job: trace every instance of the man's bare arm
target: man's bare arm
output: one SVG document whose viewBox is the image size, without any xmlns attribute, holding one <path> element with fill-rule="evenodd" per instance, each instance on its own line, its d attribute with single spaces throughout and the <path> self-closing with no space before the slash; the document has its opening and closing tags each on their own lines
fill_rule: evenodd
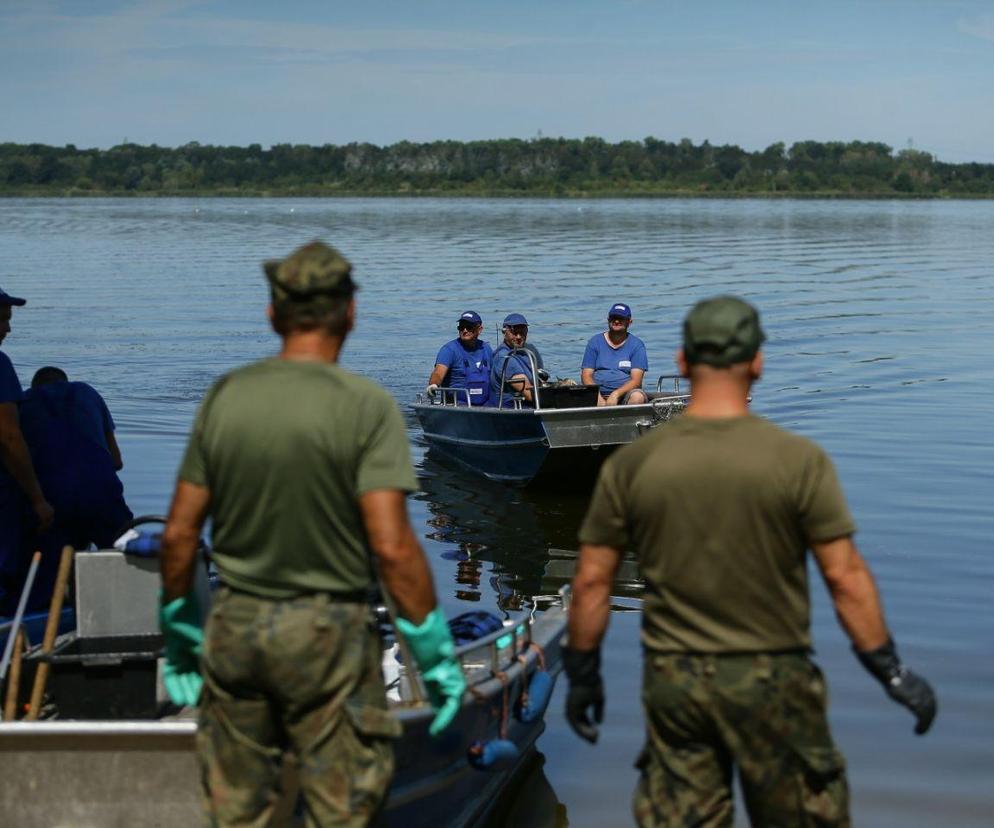
<svg viewBox="0 0 994 828">
<path fill-rule="evenodd" d="M 415 536 L 408 518 L 405 491 L 384 489 L 368 492 L 360 497 L 359 503 L 370 546 L 376 558 L 383 584 L 401 616 L 416 625 L 420 624 L 436 605 L 436 601 L 431 574 L 426 557 Z"/>
<path fill-rule="evenodd" d="M 160 558 L 160 568 L 164 590 L 163 603 L 167 603 L 188 593 L 192 587 L 200 535 L 210 507 L 210 492 L 208 488 L 180 480 L 177 484 L 167 521 L 163 534 Z"/>
<path fill-rule="evenodd" d="M 826 542 L 811 544 L 816 560 L 832 599 L 839 622 L 858 651 L 870 651 L 882 646 L 889 638 L 879 594 L 871 572 L 849 536 Z"/>
<path fill-rule="evenodd" d="M 440 385 L 443 381 L 448 372 L 448 366 L 437 362 L 429 378 L 428 383 L 430 385 Z"/>
<path fill-rule="evenodd" d="M 28 448 L 21 431 L 17 407 L 15 403 L 0 403 L 0 460 L 28 499 L 39 521 L 38 531 L 46 531 L 52 524 L 54 511 L 44 495 L 37 478 Z"/>
<path fill-rule="evenodd" d="M 583 544 L 580 549 L 579 561 L 572 585 L 572 595 L 569 613 L 568 639 L 570 648 L 579 651 L 588 651 L 598 649 L 608 626 L 610 607 L 610 592 L 621 558 L 621 551 L 608 546 Z"/>
<path fill-rule="evenodd" d="M 594 378 L 594 369 L 590 368 L 581 368 L 581 384 L 587 386 L 596 385 Z"/>
</svg>

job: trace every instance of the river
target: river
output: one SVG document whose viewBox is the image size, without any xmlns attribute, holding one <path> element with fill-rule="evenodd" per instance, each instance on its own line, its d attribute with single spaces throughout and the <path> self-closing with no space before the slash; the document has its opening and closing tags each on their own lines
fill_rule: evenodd
<svg viewBox="0 0 994 828">
<path fill-rule="evenodd" d="M 358 284 L 358 324 L 344 351 L 344 365 L 384 383 L 403 407 L 424 386 L 439 345 L 455 335 L 455 318 L 466 308 L 479 311 L 495 344 L 496 326 L 508 311 L 522 312 L 552 374 L 577 377 L 584 343 L 603 323 L 610 303 L 628 302 L 649 354 L 649 377 L 672 372 L 680 320 L 693 301 L 715 293 L 736 292 L 759 306 L 767 334 L 766 375 L 753 391 L 755 411 L 818 441 L 833 455 L 859 527 L 858 542 L 878 578 L 892 631 L 907 662 L 934 682 L 941 702 L 937 722 L 926 738 L 912 736 L 910 715 L 889 701 L 851 655 L 820 582 L 813 580 L 816 656 L 829 681 L 833 730 L 848 763 L 855 824 L 875 826 L 988 826 L 994 818 L 994 571 L 992 501 L 994 394 L 994 202 L 698 200 L 272 200 L 14 199 L 0 201 L 0 287 L 27 298 L 4 345 L 25 384 L 40 365 L 56 364 L 101 390 L 117 421 L 128 501 L 136 513 L 163 513 L 195 408 L 210 381 L 236 365 L 273 353 L 277 344 L 265 321 L 266 287 L 260 264 L 317 237 L 332 243 L 353 261 Z M 417 425 L 409 416 L 411 445 L 423 490 L 411 500 L 411 514 L 431 561 L 441 598 L 450 613 L 476 607 L 507 611 L 530 606 L 531 596 L 555 586 L 564 555 L 549 549 L 572 550 L 583 497 L 556 497 L 496 486 L 427 457 Z M 618 596 L 604 653 L 608 709 L 600 743 L 591 748 L 572 735 L 561 716 L 564 682 L 558 687 L 539 746 L 544 759 L 517 791 L 506 825 L 614 826 L 628 824 L 634 759 L 641 741 L 637 591 Z"/>
</svg>

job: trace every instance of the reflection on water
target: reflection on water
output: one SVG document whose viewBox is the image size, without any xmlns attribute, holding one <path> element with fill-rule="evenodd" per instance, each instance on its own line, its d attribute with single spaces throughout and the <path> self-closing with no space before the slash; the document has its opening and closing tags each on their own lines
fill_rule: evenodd
<svg viewBox="0 0 994 828">
<path fill-rule="evenodd" d="M 562 586 L 570 582 L 575 571 L 577 534 L 587 503 L 586 495 L 506 486 L 470 474 L 429 450 L 419 468 L 420 493 L 414 497 L 425 502 L 428 511 L 426 539 L 446 544 L 441 558 L 455 563 L 455 597 L 462 601 L 479 602 L 486 588 L 500 609 L 506 612 L 534 608 L 537 597 L 555 595 Z M 617 596 L 638 600 L 642 586 L 632 556 L 623 559 L 613 593 Z"/>
</svg>

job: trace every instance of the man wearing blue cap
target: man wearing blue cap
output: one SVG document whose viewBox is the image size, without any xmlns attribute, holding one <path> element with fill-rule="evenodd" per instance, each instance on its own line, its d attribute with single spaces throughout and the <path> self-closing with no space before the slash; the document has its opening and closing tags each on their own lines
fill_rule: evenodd
<svg viewBox="0 0 994 828">
<path fill-rule="evenodd" d="M 639 404 L 647 402 L 648 398 L 642 388 L 642 382 L 648 367 L 646 350 L 643 341 L 627 331 L 633 322 L 631 308 L 625 303 L 615 303 L 608 311 L 608 330 L 591 338 L 586 347 L 581 366 L 581 384 L 599 386 L 598 405 Z"/>
<path fill-rule="evenodd" d="M 443 345 L 438 353 L 433 371 L 428 381 L 426 392 L 433 397 L 440 388 L 464 389 L 468 393 L 455 392 L 455 403 L 466 404 L 467 396 L 470 404 L 474 406 L 488 405 L 490 401 L 490 370 L 494 359 L 491 345 L 479 338 L 483 327 L 482 318 L 474 311 L 465 311 L 460 316 L 457 323 L 458 336 Z"/>
<path fill-rule="evenodd" d="M 504 408 L 514 407 L 514 394 L 520 394 L 526 404 L 533 404 L 532 388 L 535 382 L 532 370 L 532 363 L 541 380 L 544 371 L 542 359 L 536 347 L 527 343 L 529 326 L 525 316 L 519 313 L 511 313 L 505 317 L 502 325 L 503 341 L 493 354 L 490 388 L 490 403 L 495 406 L 499 404 Z M 517 350 L 527 350 L 533 355 L 531 360 L 524 354 L 512 353 Z"/>
<path fill-rule="evenodd" d="M 19 596 L 25 558 L 23 554 L 24 532 L 33 513 L 39 531 L 45 531 L 51 526 L 54 514 L 40 487 L 20 425 L 18 406 L 24 395 L 18 378 L 9 358 L 0 350 L 0 528 L 0 614 L 11 614 Z M 11 328 L 12 307 L 25 305 L 25 299 L 12 296 L 0 288 L 0 344 L 5 339 Z"/>
</svg>

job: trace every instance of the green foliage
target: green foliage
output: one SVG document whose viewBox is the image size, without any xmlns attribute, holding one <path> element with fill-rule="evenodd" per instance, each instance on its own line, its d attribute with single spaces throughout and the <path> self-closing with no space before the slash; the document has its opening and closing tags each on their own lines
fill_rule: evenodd
<svg viewBox="0 0 994 828">
<path fill-rule="evenodd" d="M 879 141 L 775 143 L 761 151 L 748 152 L 735 145 L 695 144 L 686 138 L 674 143 L 651 137 L 612 144 L 594 136 L 581 139 L 551 138 L 472 141 L 401 142 L 383 147 L 365 143 L 319 146 L 280 144 L 265 149 L 257 143 L 244 147 L 206 146 L 193 141 L 175 149 L 126 143 L 104 150 L 0 143 L 0 195 L 107 194 L 175 195 L 192 194 L 222 195 L 451 194 L 484 195 L 741 195 L 776 194 L 810 196 L 994 196 L 994 164 L 945 164 L 928 153 L 907 149 L 897 153 Z"/>
</svg>

